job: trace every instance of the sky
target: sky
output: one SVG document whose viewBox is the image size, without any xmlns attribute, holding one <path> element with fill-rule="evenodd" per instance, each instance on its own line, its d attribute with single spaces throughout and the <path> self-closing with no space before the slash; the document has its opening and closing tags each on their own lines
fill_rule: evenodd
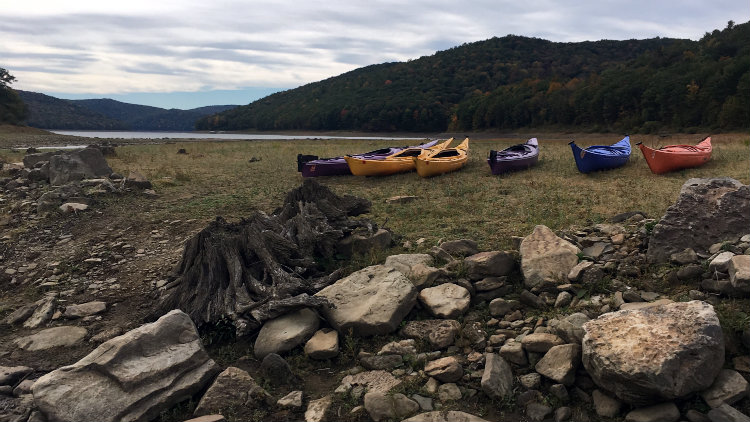
<svg viewBox="0 0 750 422">
<path fill-rule="evenodd" d="M 463 44 L 513 34 L 563 42 L 636 39 L 659 37 L 699 39 L 707 32 L 725 28 L 729 19 L 741 24 L 750 18 L 750 0 L 585 0 L 569 1 L 537 0 L 410 0 L 333 0 L 317 1 L 285 0 L 126 0 L 25 0 L 4 2 L 0 10 L 0 65 L 18 79 L 11 87 L 69 99 L 104 98 L 160 107 L 188 109 L 207 105 L 246 104 L 270 94 L 332 77 L 366 65 L 414 59 Z"/>
</svg>

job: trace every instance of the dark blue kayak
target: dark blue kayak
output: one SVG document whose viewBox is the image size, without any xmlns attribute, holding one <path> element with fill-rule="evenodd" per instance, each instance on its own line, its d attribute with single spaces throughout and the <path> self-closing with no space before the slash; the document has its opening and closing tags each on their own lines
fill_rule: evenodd
<svg viewBox="0 0 750 422">
<path fill-rule="evenodd" d="M 589 173 L 595 171 L 612 169 L 626 164 L 631 154 L 630 140 L 629 136 L 625 136 L 622 140 L 610 146 L 593 145 L 582 149 L 576 145 L 574 141 L 569 142 L 573 153 L 578 170 L 583 173 Z"/>
</svg>

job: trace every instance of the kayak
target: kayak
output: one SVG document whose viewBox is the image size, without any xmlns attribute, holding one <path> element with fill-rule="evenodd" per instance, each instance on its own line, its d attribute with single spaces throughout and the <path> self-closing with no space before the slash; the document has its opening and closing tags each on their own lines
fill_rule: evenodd
<svg viewBox="0 0 750 422">
<path fill-rule="evenodd" d="M 372 159 L 365 157 L 359 157 L 348 155 L 344 157 L 352 174 L 359 176 L 383 176 L 415 170 L 415 158 L 431 153 L 436 150 L 443 150 L 452 142 L 453 138 L 451 139 L 427 148 L 408 148 L 396 153 L 383 158 Z"/>
<path fill-rule="evenodd" d="M 626 165 L 631 153 L 630 140 L 629 135 L 624 138 L 615 144 L 608 146 L 596 145 L 587 147 L 582 149 L 576 145 L 572 140 L 569 144 L 572 149 L 573 154 L 578 170 L 582 173 L 589 173 L 595 171 L 612 169 Z"/>
<path fill-rule="evenodd" d="M 417 173 L 422 177 L 429 177 L 457 170 L 464 166 L 468 160 L 469 137 L 468 137 L 460 144 L 453 148 L 447 148 L 440 150 L 435 150 L 414 159 Z"/>
<path fill-rule="evenodd" d="M 655 149 L 646 146 L 641 143 L 637 143 L 649 167 L 654 174 L 661 174 L 676 170 L 700 166 L 710 160 L 712 152 L 711 137 L 706 137 L 701 142 L 694 146 L 690 145 L 670 145 Z"/>
<path fill-rule="evenodd" d="M 343 156 L 330 158 L 322 158 L 312 155 L 297 154 L 297 158 L 298 172 L 301 172 L 303 177 L 331 176 L 338 175 L 348 175 L 352 174 Z M 409 148 L 428 148 L 434 146 L 439 141 L 435 140 L 420 145 L 400 147 L 391 147 L 379 149 L 360 154 L 352 155 L 356 157 L 371 159 L 375 160 L 384 158 Z"/>
<path fill-rule="evenodd" d="M 488 161 L 492 174 L 497 175 L 509 172 L 527 169 L 538 162 L 539 150 L 537 138 L 531 138 L 524 143 L 511 146 L 501 151 L 490 150 Z"/>
</svg>

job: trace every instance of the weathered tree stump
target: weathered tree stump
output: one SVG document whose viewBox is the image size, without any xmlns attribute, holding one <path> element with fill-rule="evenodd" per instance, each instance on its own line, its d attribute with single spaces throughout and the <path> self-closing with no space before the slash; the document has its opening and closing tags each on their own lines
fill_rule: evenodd
<svg viewBox="0 0 750 422">
<path fill-rule="evenodd" d="M 151 316 L 155 318 L 173 309 L 180 309 L 189 314 L 197 326 L 231 320 L 240 335 L 256 331 L 264 321 L 303 307 L 318 308 L 328 303 L 323 299 L 312 295 L 341 277 L 340 269 L 327 274 L 322 263 L 335 259 L 336 246 L 340 240 L 358 228 L 364 228 L 371 232 L 378 228 L 370 220 L 356 220 L 349 218 L 370 211 L 370 201 L 352 196 L 339 196 L 313 180 L 306 180 L 301 186 L 288 193 L 283 206 L 270 215 L 258 211 L 248 218 L 235 223 L 230 223 L 219 217 L 187 242 L 180 262 L 175 268 L 165 291 Z"/>
</svg>

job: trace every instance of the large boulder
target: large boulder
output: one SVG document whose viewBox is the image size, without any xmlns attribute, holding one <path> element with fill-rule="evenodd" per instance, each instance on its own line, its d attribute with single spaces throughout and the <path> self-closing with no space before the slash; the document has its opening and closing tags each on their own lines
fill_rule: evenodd
<svg viewBox="0 0 750 422">
<path fill-rule="evenodd" d="M 299 345 L 303 344 L 312 337 L 319 327 L 320 323 L 318 315 L 312 309 L 304 308 L 299 310 L 279 317 L 269 321 L 264 324 L 259 333 L 254 344 L 254 353 L 257 358 L 261 359 L 271 353 L 282 353 L 291 350 Z"/>
<path fill-rule="evenodd" d="M 582 359 L 584 366 L 596 384 L 605 389 L 614 393 L 619 399 L 636 406 L 671 400 L 704 390 L 711 385 L 724 364 L 724 345 L 721 326 L 712 305 L 699 301 L 672 303 L 634 310 L 625 310 L 606 314 L 584 324 L 585 333 L 582 344 Z"/>
<path fill-rule="evenodd" d="M 698 252 L 707 250 L 713 244 L 727 240 L 736 240 L 745 234 L 750 226 L 750 187 L 730 178 L 717 178 L 705 179 L 693 178 L 686 181 L 682 187 L 677 201 L 667 209 L 666 213 L 654 227 L 649 242 L 647 257 L 652 262 L 667 262 L 672 254 L 690 248 Z"/>
<path fill-rule="evenodd" d="M 163 411 L 201 391 L 219 372 L 218 366 L 207 354 L 195 327 L 188 315 L 181 311 L 174 310 L 161 317 L 158 321 L 140 327 L 104 343 L 75 364 L 60 368 L 38 379 L 32 387 L 34 402 L 49 421 L 66 422 L 94 421 L 103 422 L 114 422 L 151 421 Z"/>
<path fill-rule="evenodd" d="M 383 265 L 374 265 L 353 273 L 320 291 L 316 295 L 328 299 L 332 306 L 323 308 L 323 313 L 328 322 L 340 333 L 346 334 L 351 330 L 354 335 L 361 336 L 367 336 L 387 334 L 396 330 L 403 319 L 410 311 L 416 303 L 417 291 L 413 284 L 399 271 Z"/>
<path fill-rule="evenodd" d="M 581 250 L 571 243 L 557 236 L 547 227 L 543 225 L 537 225 L 531 234 L 523 239 L 520 246 L 521 266 L 526 286 L 530 288 L 566 283 L 568 274 L 578 262 L 578 254 Z"/>
<path fill-rule="evenodd" d="M 59 326 L 57 327 L 49 328 L 29 336 L 18 338 L 13 342 L 21 349 L 27 351 L 38 351 L 50 349 L 57 347 L 64 347 L 73 346 L 81 343 L 88 333 L 86 329 L 82 327 L 68 326 Z"/>
<path fill-rule="evenodd" d="M 51 185 L 62 185 L 72 181 L 81 180 L 88 178 L 106 177 L 110 175 L 112 171 L 102 153 L 98 148 L 86 148 L 81 150 L 52 155 L 49 159 L 49 176 Z"/>
</svg>

